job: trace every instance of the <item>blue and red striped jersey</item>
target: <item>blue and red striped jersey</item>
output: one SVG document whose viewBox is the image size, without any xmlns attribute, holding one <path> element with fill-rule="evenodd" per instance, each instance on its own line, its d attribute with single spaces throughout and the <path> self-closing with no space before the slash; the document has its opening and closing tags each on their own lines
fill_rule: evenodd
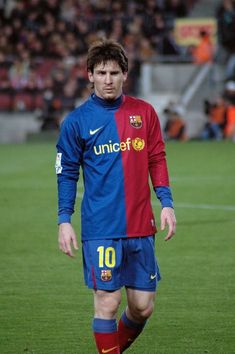
<svg viewBox="0 0 235 354">
<path fill-rule="evenodd" d="M 162 137 L 159 120 L 155 111 L 152 106 L 143 100 L 123 95 L 113 102 L 106 101 L 92 94 L 87 101 L 77 108 L 67 116 L 62 124 L 57 146 L 57 153 L 56 168 L 58 183 L 58 211 L 59 223 L 69 222 L 74 209 L 80 166 L 83 172 L 84 192 L 81 209 L 82 240 L 113 238 L 140 237 L 151 235 L 156 232 L 155 221 L 151 205 L 150 194 L 149 177 L 150 175 L 153 187 L 168 187 L 169 183 L 164 144 Z"/>
</svg>

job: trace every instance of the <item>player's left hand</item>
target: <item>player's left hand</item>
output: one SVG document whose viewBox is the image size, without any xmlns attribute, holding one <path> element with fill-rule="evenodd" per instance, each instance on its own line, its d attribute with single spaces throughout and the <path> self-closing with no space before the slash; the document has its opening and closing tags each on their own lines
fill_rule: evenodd
<svg viewBox="0 0 235 354">
<path fill-rule="evenodd" d="M 166 237 L 165 238 L 166 241 L 172 238 L 174 235 L 176 231 L 176 219 L 174 211 L 174 209 L 169 207 L 164 207 L 161 212 L 161 230 L 164 230 L 167 224 L 168 226 L 168 232 Z"/>
</svg>

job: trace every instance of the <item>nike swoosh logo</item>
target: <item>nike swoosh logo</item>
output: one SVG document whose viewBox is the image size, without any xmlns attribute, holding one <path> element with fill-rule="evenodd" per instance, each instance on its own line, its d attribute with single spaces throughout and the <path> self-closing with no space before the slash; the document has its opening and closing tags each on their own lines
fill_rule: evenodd
<svg viewBox="0 0 235 354">
<path fill-rule="evenodd" d="M 119 347 L 117 346 L 107 349 L 102 349 L 102 352 L 103 354 L 108 353 L 112 351 L 117 348 Z"/>
<path fill-rule="evenodd" d="M 153 275 L 151 273 L 150 278 L 152 280 L 154 280 L 156 278 L 157 274 Z"/>
<path fill-rule="evenodd" d="M 90 129 L 89 133 L 91 134 L 89 135 L 93 135 L 96 134 L 99 130 L 103 128 L 103 126 L 102 126 L 94 130 L 92 130 Z"/>
</svg>

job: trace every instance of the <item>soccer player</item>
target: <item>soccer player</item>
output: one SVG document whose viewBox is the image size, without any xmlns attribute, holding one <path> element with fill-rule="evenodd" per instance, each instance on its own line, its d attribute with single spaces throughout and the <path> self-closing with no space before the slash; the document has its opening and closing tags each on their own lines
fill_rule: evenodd
<svg viewBox="0 0 235 354">
<path fill-rule="evenodd" d="M 128 68 L 128 60 L 122 45 L 110 40 L 102 40 L 93 44 L 88 51 L 87 64 L 88 77 L 94 91 L 86 102 L 69 114 L 63 122 L 57 145 L 56 171 L 58 179 L 58 199 L 59 247 L 68 256 L 73 256 L 73 250 L 78 248 L 75 232 L 71 224 L 71 217 L 73 213 L 76 196 L 76 189 L 80 168 L 83 170 L 84 192 L 81 209 L 82 229 L 82 246 L 85 284 L 94 292 L 94 307 L 93 330 L 98 353 L 120 354 L 133 343 L 144 327 L 153 310 L 157 284 L 160 279 L 160 275 L 154 248 L 156 228 L 150 200 L 149 174 L 156 194 L 162 205 L 161 218 L 161 230 L 168 226 L 167 241 L 175 234 L 176 223 L 169 181 L 163 141 L 158 118 L 152 106 L 144 101 L 123 94 L 123 86 L 127 78 Z M 117 313 L 121 300 L 121 287 L 125 287 L 127 306 L 117 324 Z"/>
</svg>

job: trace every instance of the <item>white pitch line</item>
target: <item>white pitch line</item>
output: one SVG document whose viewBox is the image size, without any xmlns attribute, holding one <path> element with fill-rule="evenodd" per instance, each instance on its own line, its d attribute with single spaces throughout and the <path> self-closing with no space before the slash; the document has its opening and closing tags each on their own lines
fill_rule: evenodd
<svg viewBox="0 0 235 354">
<path fill-rule="evenodd" d="M 216 210 L 231 211 L 235 211 L 235 205 L 222 205 L 204 204 L 200 204 L 182 203 L 176 203 L 178 202 L 174 203 L 174 204 L 176 208 L 183 208 L 188 209 L 186 208 L 193 209 L 203 209 Z M 153 200 L 152 203 L 153 206 L 157 206 L 159 205 L 158 202 Z"/>
<path fill-rule="evenodd" d="M 199 204 L 181 203 L 175 203 L 175 204 L 177 208 L 181 208 L 200 209 L 219 210 L 227 211 L 231 211 L 235 212 L 235 206 L 233 205 L 217 205 L 203 204 Z"/>
<path fill-rule="evenodd" d="M 200 209 L 215 210 L 230 211 L 235 212 L 235 205 L 222 205 L 204 204 L 196 204 L 186 203 L 182 203 L 178 202 L 180 203 L 174 203 L 174 204 L 176 208 L 193 209 Z M 160 204 L 158 201 L 152 200 L 151 204 L 154 206 L 160 206 Z M 83 195 L 83 193 L 78 192 L 77 194 L 77 198 L 80 199 L 82 199 Z"/>
<path fill-rule="evenodd" d="M 224 178 L 223 176 L 184 176 L 178 177 L 174 176 L 170 178 L 170 181 L 176 183 L 181 182 L 185 183 L 186 182 L 190 183 L 203 182 L 203 183 L 208 182 L 220 182 L 225 179 Z M 234 180 L 234 176 L 226 176 L 226 180 L 230 181 L 228 182 L 230 183 L 234 183 L 235 179 Z"/>
</svg>

